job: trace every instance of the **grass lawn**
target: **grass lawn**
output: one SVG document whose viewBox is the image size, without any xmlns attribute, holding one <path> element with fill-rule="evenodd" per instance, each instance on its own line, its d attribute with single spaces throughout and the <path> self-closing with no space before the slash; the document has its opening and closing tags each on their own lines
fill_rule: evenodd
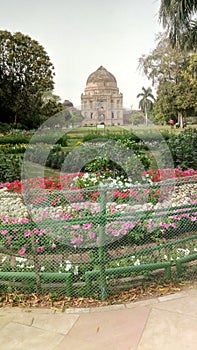
<svg viewBox="0 0 197 350">
<path fill-rule="evenodd" d="M 128 125 L 120 126 L 107 126 L 103 129 L 97 129 L 96 126 L 82 127 L 77 127 L 72 129 L 67 132 L 68 137 L 72 139 L 73 138 L 75 138 L 79 140 L 87 134 L 96 133 L 99 135 L 106 135 L 109 133 L 123 133 L 127 131 L 135 133 L 150 133 L 154 131 L 155 132 L 166 131 L 178 133 L 184 130 L 179 128 L 178 129 L 174 128 L 173 129 L 168 125 L 154 125 L 152 126 L 141 125 L 137 126 Z M 197 128 L 197 125 L 190 125 L 187 127 L 192 128 Z"/>
<path fill-rule="evenodd" d="M 43 167 L 40 165 L 32 162 L 28 162 L 26 161 L 25 163 L 27 167 L 26 168 L 28 176 L 28 177 L 33 178 L 35 178 L 41 176 Z M 44 169 L 44 175 L 47 179 L 48 178 L 52 176 L 58 176 L 60 175 L 60 171 L 55 169 L 50 168 L 45 166 Z M 31 174 L 30 176 L 28 175 Z"/>
</svg>

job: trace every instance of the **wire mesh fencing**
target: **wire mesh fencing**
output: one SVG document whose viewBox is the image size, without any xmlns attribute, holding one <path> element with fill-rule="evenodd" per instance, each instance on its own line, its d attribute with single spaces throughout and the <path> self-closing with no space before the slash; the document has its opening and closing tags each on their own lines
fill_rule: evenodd
<svg viewBox="0 0 197 350">
<path fill-rule="evenodd" d="M 42 294 L 56 292 L 60 295 L 71 296 L 91 296 L 104 300 L 109 296 L 122 290 L 131 288 L 135 281 L 154 278 L 161 276 L 165 279 L 196 279 L 197 264 L 197 181 L 195 176 L 181 179 L 173 179 L 144 185 L 140 184 L 118 188 L 108 184 L 96 187 L 72 190 L 52 190 L 31 188 L 23 198 L 18 194 L 1 192 L 1 204 L 9 198 L 10 212 L 9 216 L 1 210 L 0 237 L 0 287 L 2 291 L 16 290 L 26 293 L 34 293 Z M 23 205 L 25 214 L 22 218 L 17 216 L 17 210 L 12 209 L 12 204 L 17 199 L 18 207 Z"/>
</svg>

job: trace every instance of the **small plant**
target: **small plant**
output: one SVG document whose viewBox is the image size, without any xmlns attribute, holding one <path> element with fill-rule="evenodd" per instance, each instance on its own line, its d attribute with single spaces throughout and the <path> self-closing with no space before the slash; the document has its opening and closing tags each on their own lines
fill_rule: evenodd
<svg viewBox="0 0 197 350">
<path fill-rule="evenodd" d="M 21 174 L 21 166 L 23 157 L 21 155 L 13 154 L 5 154 L 4 152 L 0 151 L 0 182 L 10 182 L 20 178 Z"/>
</svg>

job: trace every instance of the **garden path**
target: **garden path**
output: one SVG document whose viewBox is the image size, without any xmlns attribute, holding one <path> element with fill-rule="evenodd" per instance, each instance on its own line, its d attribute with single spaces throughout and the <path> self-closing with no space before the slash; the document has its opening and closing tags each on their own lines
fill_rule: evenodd
<svg viewBox="0 0 197 350">
<path fill-rule="evenodd" d="M 179 349 L 186 350 L 192 350 L 196 349 L 197 337 L 197 287 L 195 284 L 190 288 L 175 294 L 128 304 L 115 305 L 106 307 L 79 309 L 68 309 L 64 312 L 52 309 L 38 309 L 16 308 L 5 307 L 0 309 L 0 329 L 1 347 L 10 350 L 42 350 L 101 350 L 174 350 Z"/>
</svg>

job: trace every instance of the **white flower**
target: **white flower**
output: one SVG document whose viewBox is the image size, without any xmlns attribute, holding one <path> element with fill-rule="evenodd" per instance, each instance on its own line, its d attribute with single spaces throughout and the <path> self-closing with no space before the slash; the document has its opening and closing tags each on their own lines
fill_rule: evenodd
<svg viewBox="0 0 197 350">
<path fill-rule="evenodd" d="M 45 267 L 43 265 L 40 269 L 41 272 L 45 271 Z"/>
<path fill-rule="evenodd" d="M 24 264 L 23 262 L 20 266 L 20 264 L 15 265 L 18 267 L 23 269 L 25 265 Z"/>
<path fill-rule="evenodd" d="M 4 262 L 7 258 L 7 256 L 4 256 L 2 259 L 2 263 L 4 263 Z"/>
<path fill-rule="evenodd" d="M 78 265 L 76 265 L 74 269 L 74 275 L 78 275 L 79 271 L 78 273 Z"/>
<path fill-rule="evenodd" d="M 26 258 L 18 257 L 17 257 L 14 259 L 20 263 L 21 262 L 26 262 L 28 260 Z"/>
<path fill-rule="evenodd" d="M 185 255 L 189 255 L 190 254 L 190 250 L 189 249 L 185 249 Z"/>
<path fill-rule="evenodd" d="M 28 269 L 34 269 L 34 265 L 29 265 L 25 267 Z"/>
<path fill-rule="evenodd" d="M 141 260 L 137 259 L 134 264 L 134 266 L 136 266 L 140 265 L 140 261 Z"/>
<path fill-rule="evenodd" d="M 177 252 L 183 252 L 185 255 L 186 256 L 190 254 L 190 250 L 186 248 L 187 249 L 179 248 L 178 247 Z"/>
<path fill-rule="evenodd" d="M 69 271 L 72 267 L 72 263 L 68 260 L 65 261 L 66 264 L 65 271 Z"/>
</svg>

